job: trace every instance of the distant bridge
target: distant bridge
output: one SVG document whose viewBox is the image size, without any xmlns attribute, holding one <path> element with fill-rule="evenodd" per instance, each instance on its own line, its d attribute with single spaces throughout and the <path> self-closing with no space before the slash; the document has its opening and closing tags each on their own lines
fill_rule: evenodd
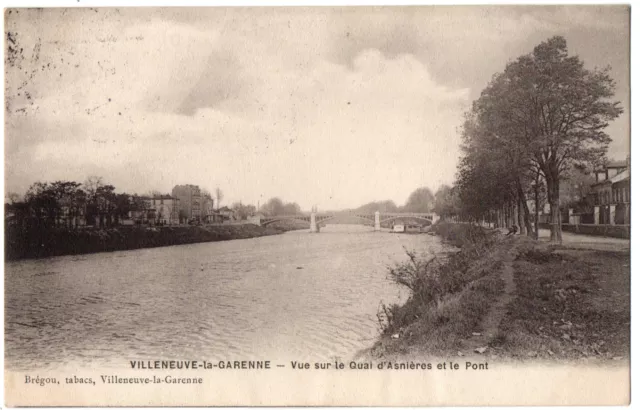
<svg viewBox="0 0 640 410">
<path fill-rule="evenodd" d="M 328 222 L 335 219 L 350 218 L 359 220 L 362 225 L 373 225 L 375 231 L 380 231 L 380 225 L 388 222 L 392 222 L 399 219 L 405 219 L 417 220 L 426 225 L 430 225 L 436 222 L 440 218 L 434 213 L 397 213 L 379 212 L 377 211 L 373 213 L 353 212 L 327 213 L 316 213 L 289 215 L 281 215 L 277 216 L 260 218 L 259 222 L 261 226 L 266 226 L 279 221 L 294 220 L 299 221 L 308 222 L 311 232 L 319 232 L 319 224 Z"/>
</svg>

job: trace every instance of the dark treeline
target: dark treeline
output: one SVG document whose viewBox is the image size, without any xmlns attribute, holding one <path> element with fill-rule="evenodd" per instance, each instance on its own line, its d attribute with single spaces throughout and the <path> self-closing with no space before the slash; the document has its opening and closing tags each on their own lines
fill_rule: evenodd
<svg viewBox="0 0 640 410">
<path fill-rule="evenodd" d="M 10 260 L 93 253 L 187 244 L 235 239 L 242 239 L 277 234 L 289 229 L 278 227 L 264 227 L 248 224 L 240 225 L 200 226 L 167 226 L 152 228 L 142 228 L 134 226 L 124 226 L 101 229 L 71 229 L 56 227 L 45 229 L 20 229 L 15 226 L 7 227 L 5 239 L 5 259 Z"/>
<path fill-rule="evenodd" d="M 5 256 L 7 260 L 144 248 L 244 238 L 275 234 L 295 227 L 261 227 L 253 225 L 215 226 L 202 227 L 194 226 L 174 226 L 158 227 L 121 225 L 124 220 L 148 211 L 149 206 L 145 196 L 116 192 L 113 185 L 105 184 L 101 177 L 90 177 L 83 183 L 71 181 L 37 182 L 31 185 L 23 197 L 17 194 L 8 194 L 5 206 Z M 255 207 L 238 203 L 232 208 L 245 215 L 243 219 L 255 213 Z M 277 212 L 299 212 L 298 204 L 283 204 L 283 210 L 272 208 Z M 161 195 L 157 192 L 150 192 L 150 196 Z"/>
<path fill-rule="evenodd" d="M 496 74 L 466 115 L 462 131 L 462 157 L 459 164 L 455 192 L 460 215 L 469 220 L 490 220 L 501 226 L 518 224 L 522 233 L 535 234 L 532 225 L 545 198 L 550 207 L 552 241 L 561 241 L 560 189 L 562 181 L 578 170 L 587 170 L 603 163 L 610 139 L 604 131 L 610 121 L 618 117 L 622 112 L 619 103 L 609 100 L 614 96 L 615 84 L 609 75 L 609 68 L 588 70 L 577 56 L 569 56 L 565 39 L 561 37 L 554 37 L 535 47 L 533 51 L 507 64 L 504 71 Z M 533 219 L 529 210 L 528 201 L 534 201 Z"/>
<path fill-rule="evenodd" d="M 83 183 L 72 181 L 38 182 L 32 184 L 22 198 L 17 194 L 13 193 L 8 195 L 8 201 L 5 205 L 5 215 L 12 215 L 12 224 L 25 228 L 34 227 L 62 227 L 72 229 L 84 225 L 94 226 L 104 228 L 118 225 L 121 220 L 127 218 L 132 211 L 143 211 L 147 209 L 147 204 L 141 196 L 135 194 L 121 193 L 116 193 L 113 185 L 104 183 L 101 177 L 90 177 Z"/>
</svg>

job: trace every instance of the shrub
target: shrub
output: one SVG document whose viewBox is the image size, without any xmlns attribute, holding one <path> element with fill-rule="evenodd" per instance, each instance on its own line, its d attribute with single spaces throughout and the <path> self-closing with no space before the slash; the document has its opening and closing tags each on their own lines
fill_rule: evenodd
<svg viewBox="0 0 640 410">
<path fill-rule="evenodd" d="M 383 333 L 395 332 L 424 316 L 432 316 L 434 312 L 443 311 L 443 306 L 450 306 L 452 300 L 457 300 L 459 305 L 459 299 L 454 295 L 459 295 L 467 288 L 483 293 L 493 293 L 494 289 L 489 290 L 484 288 L 485 284 L 481 279 L 501 267 L 501 261 L 490 261 L 482 265 L 476 264 L 472 270 L 472 263 L 483 257 L 496 241 L 495 236 L 481 227 L 467 224 L 458 226 L 448 223 L 441 223 L 436 231 L 445 234 L 445 240 L 452 241 L 462 245 L 461 251 L 442 257 L 419 257 L 415 252 L 405 250 L 409 260 L 389 268 L 388 275 L 396 283 L 409 289 L 411 293 L 409 300 L 402 306 L 395 305 L 387 306 L 381 304 L 378 313 L 379 324 Z M 447 316 L 439 315 L 441 319 L 446 321 Z"/>
</svg>

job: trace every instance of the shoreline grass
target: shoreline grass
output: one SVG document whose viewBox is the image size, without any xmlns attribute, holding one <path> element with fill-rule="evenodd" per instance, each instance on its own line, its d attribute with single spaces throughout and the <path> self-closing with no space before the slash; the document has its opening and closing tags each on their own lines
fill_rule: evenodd
<svg viewBox="0 0 640 410">
<path fill-rule="evenodd" d="M 458 349 L 460 340 L 473 332 L 505 287 L 499 275 L 503 261 L 493 255 L 501 238 L 495 233 L 474 225 L 441 223 L 434 227 L 436 233 L 442 236 L 445 241 L 460 248 L 458 252 L 452 253 L 440 260 L 435 258 L 424 260 L 409 252 L 409 261 L 390 269 L 390 277 L 397 283 L 410 289 L 412 294 L 404 305 L 383 306 L 383 329 L 380 339 L 367 354 L 377 358 L 409 353 L 424 353 L 440 355 L 447 355 Z"/>
<path fill-rule="evenodd" d="M 411 295 L 404 305 L 383 306 L 381 332 L 378 342 L 363 354 L 376 360 L 403 357 L 454 357 L 463 355 L 460 350 L 466 348 L 465 356 L 482 330 L 481 326 L 500 298 L 503 312 L 492 319 L 497 322 L 487 340 L 487 348 L 480 353 L 493 359 L 524 361 L 556 361 L 614 362 L 630 358 L 630 254 L 626 252 L 566 248 L 536 241 L 524 236 L 505 237 L 497 232 L 466 224 L 437 224 L 434 229 L 445 241 L 461 248 L 441 261 L 421 259 L 410 253 L 408 261 L 390 269 L 390 275 L 395 282 L 410 289 Z M 507 262 L 513 279 L 509 296 L 505 298 L 504 270 Z"/>
</svg>

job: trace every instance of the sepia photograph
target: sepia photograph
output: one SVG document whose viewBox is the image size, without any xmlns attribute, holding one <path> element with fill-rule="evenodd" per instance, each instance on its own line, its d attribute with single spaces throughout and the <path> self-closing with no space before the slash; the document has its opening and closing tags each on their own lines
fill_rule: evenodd
<svg viewBox="0 0 640 410">
<path fill-rule="evenodd" d="M 624 405 L 630 403 L 631 265 L 630 5 L 337 6 L 325 7 L 80 7 L 4 9 L 4 369 L 6 406 L 227 406 Z"/>
</svg>

